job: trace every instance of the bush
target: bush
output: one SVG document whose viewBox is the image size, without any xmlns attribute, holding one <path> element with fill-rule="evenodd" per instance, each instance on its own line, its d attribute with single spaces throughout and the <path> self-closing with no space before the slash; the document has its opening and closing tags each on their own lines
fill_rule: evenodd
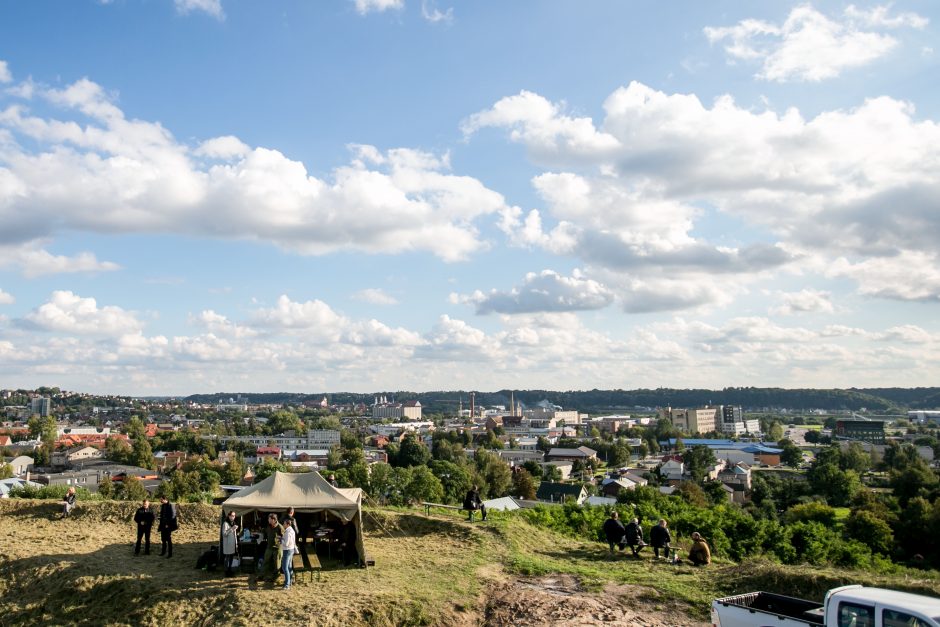
<svg viewBox="0 0 940 627">
<path fill-rule="evenodd" d="M 68 490 L 69 486 L 63 485 L 57 485 L 34 487 L 25 485 L 16 487 L 10 490 L 9 497 L 14 498 L 54 500 L 62 500 L 65 496 Z M 93 494 L 83 487 L 78 487 L 76 490 L 76 500 L 99 500 L 98 496 Z"/>
</svg>

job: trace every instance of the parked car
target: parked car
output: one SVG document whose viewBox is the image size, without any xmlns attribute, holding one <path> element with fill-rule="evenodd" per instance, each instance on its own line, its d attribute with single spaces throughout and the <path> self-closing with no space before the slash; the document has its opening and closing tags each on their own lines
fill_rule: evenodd
<svg viewBox="0 0 940 627">
<path fill-rule="evenodd" d="M 710 620 L 714 627 L 940 627 L 940 599 L 926 596 L 885 589 L 850 585 L 829 590 L 822 603 L 766 592 L 754 592 L 713 600 Z"/>
</svg>

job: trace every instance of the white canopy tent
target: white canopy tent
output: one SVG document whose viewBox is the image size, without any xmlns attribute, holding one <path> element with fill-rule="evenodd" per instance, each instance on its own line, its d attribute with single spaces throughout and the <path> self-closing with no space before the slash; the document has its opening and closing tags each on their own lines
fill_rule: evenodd
<svg viewBox="0 0 940 627">
<path fill-rule="evenodd" d="M 362 537 L 362 514 L 361 510 L 362 492 L 360 488 L 336 488 L 329 484 L 318 472 L 292 473 L 277 472 L 256 484 L 241 490 L 222 503 L 224 513 L 232 511 L 239 515 L 257 512 L 282 512 L 292 506 L 297 514 L 325 512 L 355 526 L 356 546 L 360 564 L 365 564 L 365 555 Z"/>
</svg>

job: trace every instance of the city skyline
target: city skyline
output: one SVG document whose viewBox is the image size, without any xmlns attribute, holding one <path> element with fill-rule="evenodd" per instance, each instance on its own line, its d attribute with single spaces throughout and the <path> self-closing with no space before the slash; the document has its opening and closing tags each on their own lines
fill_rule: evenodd
<svg viewBox="0 0 940 627">
<path fill-rule="evenodd" d="M 144 396 L 239 391 L 522 389 L 928 386 L 940 377 L 940 100 L 936 86 L 938 10 L 930 2 L 696 3 L 651 7 L 615 2 L 462 3 L 427 0 L 280 0 L 262 5 L 212 0 L 78 0 L 68 3 L 5 3 L 0 16 L 0 388 L 51 386 L 90 392 Z"/>
</svg>

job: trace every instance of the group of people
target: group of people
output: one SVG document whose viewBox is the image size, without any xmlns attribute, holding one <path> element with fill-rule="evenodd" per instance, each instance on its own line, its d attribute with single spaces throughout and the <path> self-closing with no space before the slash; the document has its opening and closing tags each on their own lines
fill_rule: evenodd
<svg viewBox="0 0 940 627">
<path fill-rule="evenodd" d="M 139 556 L 143 539 L 144 555 L 150 555 L 151 532 L 154 522 L 158 520 L 158 530 L 161 536 L 161 551 L 159 555 L 171 559 L 173 551 L 172 535 L 178 528 L 178 512 L 175 504 L 170 503 L 166 495 L 159 498 L 161 503 L 158 516 L 152 511 L 149 499 L 145 499 L 135 513 L 134 520 L 137 526 L 137 536 L 134 554 Z"/>
<path fill-rule="evenodd" d="M 618 512 L 614 510 L 604 524 L 602 530 L 608 542 L 610 553 L 615 554 L 615 546 L 622 550 L 629 546 L 633 556 L 638 557 L 641 550 L 647 545 L 643 536 L 643 530 L 637 517 L 625 525 L 620 521 Z M 660 553 L 662 550 L 662 558 L 669 558 L 672 540 L 667 521 L 662 518 L 650 531 L 650 544 L 653 548 L 655 559 L 661 559 Z M 691 563 L 697 566 L 702 566 L 711 562 L 711 554 L 708 545 L 700 533 L 694 532 L 691 537 L 693 541 L 688 553 L 688 558 Z"/>
</svg>

